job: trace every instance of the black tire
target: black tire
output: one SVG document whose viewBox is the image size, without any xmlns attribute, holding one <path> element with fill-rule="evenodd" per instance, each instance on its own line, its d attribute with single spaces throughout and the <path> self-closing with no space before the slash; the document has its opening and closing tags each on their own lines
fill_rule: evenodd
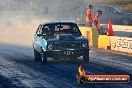
<svg viewBox="0 0 132 88">
<path fill-rule="evenodd" d="M 84 63 L 85 62 L 89 62 L 89 51 L 86 51 L 83 56 Z"/>
<path fill-rule="evenodd" d="M 34 58 L 36 61 L 40 61 L 40 57 L 41 59 L 40 54 L 35 48 L 34 51 Z"/>
<path fill-rule="evenodd" d="M 47 57 L 46 57 L 44 52 L 42 50 L 41 55 L 41 60 L 43 63 L 47 63 Z"/>
</svg>

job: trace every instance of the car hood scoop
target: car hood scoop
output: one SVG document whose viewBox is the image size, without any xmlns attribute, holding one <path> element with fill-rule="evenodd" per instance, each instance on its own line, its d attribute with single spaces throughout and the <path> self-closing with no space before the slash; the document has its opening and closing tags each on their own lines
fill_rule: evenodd
<svg viewBox="0 0 132 88">
<path fill-rule="evenodd" d="M 56 38 L 60 40 L 74 40 L 75 39 L 73 35 L 71 34 L 58 34 L 60 35 L 56 35 Z"/>
</svg>

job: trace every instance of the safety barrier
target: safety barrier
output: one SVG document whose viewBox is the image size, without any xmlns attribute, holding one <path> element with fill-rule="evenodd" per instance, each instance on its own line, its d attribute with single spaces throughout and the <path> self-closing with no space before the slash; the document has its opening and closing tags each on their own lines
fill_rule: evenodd
<svg viewBox="0 0 132 88">
<path fill-rule="evenodd" d="M 111 36 L 110 38 L 111 42 L 111 50 L 120 51 L 121 52 L 125 52 L 131 54 L 132 54 L 132 38 L 124 37 Z"/>
<path fill-rule="evenodd" d="M 83 36 L 87 37 L 89 40 L 89 45 L 92 46 L 99 48 L 108 49 L 114 50 L 116 51 L 123 52 L 127 53 L 132 54 L 132 38 L 126 37 L 111 36 L 103 35 L 98 35 L 98 33 L 96 29 L 88 27 L 79 27 L 81 32 Z"/>
<path fill-rule="evenodd" d="M 90 27 L 79 27 L 81 32 L 84 37 L 88 38 L 89 42 L 89 45 L 92 46 L 97 47 L 98 45 L 98 39 L 99 35 L 97 31 L 98 30 Z"/>
<path fill-rule="evenodd" d="M 112 26 L 114 31 L 123 31 L 128 32 L 132 32 L 132 26 L 128 26 L 120 25 L 114 25 Z"/>
<path fill-rule="evenodd" d="M 132 32 L 132 26 L 119 25 L 112 25 L 113 31 L 119 31 Z M 107 24 L 102 24 L 100 25 L 104 27 L 102 28 L 107 28 L 108 27 Z"/>
<path fill-rule="evenodd" d="M 103 35 L 99 35 L 98 42 L 98 48 L 109 49 L 116 51 L 123 52 L 130 54 L 132 54 L 132 38 L 126 37 L 111 36 Z"/>
<path fill-rule="evenodd" d="M 110 36 L 104 35 L 99 35 L 98 42 L 98 48 L 109 49 L 110 49 Z"/>
</svg>

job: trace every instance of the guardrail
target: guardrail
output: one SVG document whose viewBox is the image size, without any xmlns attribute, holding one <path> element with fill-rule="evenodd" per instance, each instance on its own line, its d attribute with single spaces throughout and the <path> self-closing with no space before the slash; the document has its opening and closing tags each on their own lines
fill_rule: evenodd
<svg viewBox="0 0 132 88">
<path fill-rule="evenodd" d="M 89 42 L 89 45 L 92 46 L 97 47 L 98 45 L 97 41 L 98 42 L 99 33 L 98 35 L 97 29 L 96 29 L 89 27 L 79 27 L 81 32 L 84 37 L 88 38 Z"/>
</svg>

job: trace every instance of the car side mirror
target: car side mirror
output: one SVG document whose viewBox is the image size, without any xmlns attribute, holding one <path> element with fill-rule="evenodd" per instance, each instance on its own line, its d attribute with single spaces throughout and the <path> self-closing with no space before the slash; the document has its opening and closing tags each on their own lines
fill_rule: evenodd
<svg viewBox="0 0 132 88">
<path fill-rule="evenodd" d="M 37 34 L 38 37 L 39 35 L 39 37 L 43 35 L 39 34 Z"/>
</svg>

